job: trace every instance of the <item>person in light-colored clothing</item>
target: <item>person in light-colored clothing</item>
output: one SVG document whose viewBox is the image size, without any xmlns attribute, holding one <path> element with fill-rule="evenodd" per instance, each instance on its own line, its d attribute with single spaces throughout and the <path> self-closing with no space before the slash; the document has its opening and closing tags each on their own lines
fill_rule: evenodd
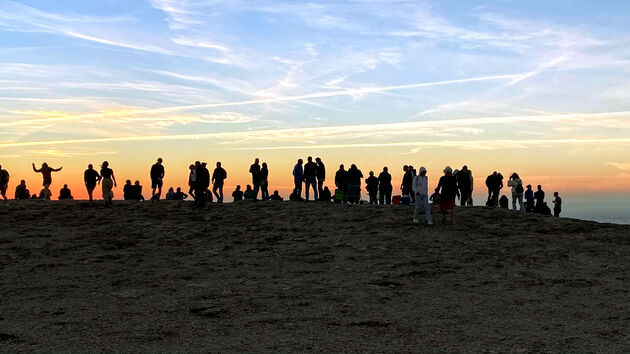
<svg viewBox="0 0 630 354">
<path fill-rule="evenodd" d="M 523 200 L 523 196 L 524 190 L 522 181 L 517 173 L 513 173 L 510 178 L 508 182 L 508 186 L 511 187 L 512 197 L 512 208 L 515 212 L 517 210 L 516 205 L 518 200 L 520 208 L 520 212 L 525 215 L 526 210 L 524 206 Z"/>
<path fill-rule="evenodd" d="M 412 189 L 415 195 L 415 205 L 413 217 L 413 223 L 419 223 L 418 217 L 420 209 L 424 209 L 428 226 L 429 225 L 433 225 L 432 220 L 430 207 L 428 199 L 428 178 L 426 175 L 427 172 L 425 167 L 420 167 L 419 174 L 413 177 Z"/>
</svg>

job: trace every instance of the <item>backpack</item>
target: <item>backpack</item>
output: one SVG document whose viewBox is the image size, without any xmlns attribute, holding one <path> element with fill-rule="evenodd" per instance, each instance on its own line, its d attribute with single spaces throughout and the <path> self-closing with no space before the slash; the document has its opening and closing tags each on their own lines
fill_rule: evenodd
<svg viewBox="0 0 630 354">
<path fill-rule="evenodd" d="M 523 193 L 524 191 L 523 185 L 520 183 L 519 183 L 516 188 L 516 192 L 519 193 Z"/>
</svg>

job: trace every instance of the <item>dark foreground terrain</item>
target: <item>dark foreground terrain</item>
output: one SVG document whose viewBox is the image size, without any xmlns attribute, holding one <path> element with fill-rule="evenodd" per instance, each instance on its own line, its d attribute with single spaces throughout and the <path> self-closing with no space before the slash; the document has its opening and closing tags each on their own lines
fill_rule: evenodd
<svg viewBox="0 0 630 354">
<path fill-rule="evenodd" d="M 188 203 L 162 203 L 156 208 L 149 203 L 115 204 L 111 210 L 81 202 L 48 203 L 29 202 L 0 205 L 0 351 L 74 352 L 95 351 L 151 352 L 252 351 L 260 352 L 293 351 L 359 352 L 430 351 L 489 352 L 569 351 L 630 352 L 630 305 L 628 274 L 630 262 L 630 226 L 531 216 L 524 218 L 506 211 L 481 208 L 457 209 L 457 224 L 418 226 L 410 225 L 411 208 L 261 202 L 212 206 L 204 211 L 192 211 Z"/>
</svg>

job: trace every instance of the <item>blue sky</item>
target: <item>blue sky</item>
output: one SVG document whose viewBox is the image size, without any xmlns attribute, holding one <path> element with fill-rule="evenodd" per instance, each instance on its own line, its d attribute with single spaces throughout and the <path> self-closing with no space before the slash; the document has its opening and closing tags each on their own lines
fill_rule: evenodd
<svg viewBox="0 0 630 354">
<path fill-rule="evenodd" d="M 490 141 L 484 148 L 560 146 L 564 149 L 582 145 L 607 146 L 601 165 L 622 173 L 630 170 L 630 162 L 626 156 L 630 126 L 630 1 L 274 1 L 209 0 L 61 1 L 3 1 L 0 5 L 0 146 L 10 158 L 45 155 L 72 156 L 122 151 L 122 142 L 200 134 L 212 144 L 236 144 L 240 148 L 293 148 L 297 146 L 328 146 L 332 149 L 363 148 L 366 143 L 388 147 L 410 141 L 406 154 L 419 150 L 423 141 L 430 146 L 463 149 L 461 141 L 469 141 L 468 148 Z M 88 142 L 113 139 L 106 149 L 92 147 Z"/>
</svg>

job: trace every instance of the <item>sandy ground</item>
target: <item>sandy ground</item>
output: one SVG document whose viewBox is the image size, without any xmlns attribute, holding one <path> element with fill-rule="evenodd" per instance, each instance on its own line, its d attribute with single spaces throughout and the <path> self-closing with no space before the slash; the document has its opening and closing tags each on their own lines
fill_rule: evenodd
<svg viewBox="0 0 630 354">
<path fill-rule="evenodd" d="M 411 225 L 411 207 L 350 206 L 318 203 L 247 202 L 209 207 L 203 211 L 190 210 L 190 203 L 117 203 L 110 209 L 84 202 L 24 202 L 0 206 L 0 351 L 74 351 L 151 352 L 252 351 L 261 352 L 294 351 L 404 352 L 433 351 L 484 352 L 574 351 L 630 352 L 630 301 L 627 275 L 630 262 L 630 226 L 533 216 L 523 217 L 506 211 L 477 208 L 457 209 L 456 225 L 437 224 L 431 227 Z"/>
</svg>

